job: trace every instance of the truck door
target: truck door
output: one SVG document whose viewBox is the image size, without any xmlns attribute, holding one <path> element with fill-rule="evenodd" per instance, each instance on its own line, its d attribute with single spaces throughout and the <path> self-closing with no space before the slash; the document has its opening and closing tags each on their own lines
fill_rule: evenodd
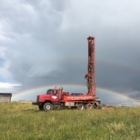
<svg viewBox="0 0 140 140">
<path fill-rule="evenodd" d="M 51 101 L 54 102 L 58 102 L 59 101 L 58 92 L 57 90 L 53 90 L 52 92 Z"/>
</svg>

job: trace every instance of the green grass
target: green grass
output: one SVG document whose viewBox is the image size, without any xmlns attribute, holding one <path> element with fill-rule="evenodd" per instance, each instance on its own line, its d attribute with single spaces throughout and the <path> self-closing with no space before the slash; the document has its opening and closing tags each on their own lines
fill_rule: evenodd
<svg viewBox="0 0 140 140">
<path fill-rule="evenodd" d="M 0 140 L 140 140 L 140 108 L 127 107 L 119 108 L 119 107 L 112 110 L 73 110 L 53 110 L 49 112 L 39 111 L 37 106 L 33 106 L 29 103 L 0 103 Z"/>
</svg>

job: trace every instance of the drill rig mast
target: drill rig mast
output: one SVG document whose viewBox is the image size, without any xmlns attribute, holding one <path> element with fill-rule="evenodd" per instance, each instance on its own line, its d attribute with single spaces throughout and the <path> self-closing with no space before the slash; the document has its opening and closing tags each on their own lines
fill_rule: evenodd
<svg viewBox="0 0 140 140">
<path fill-rule="evenodd" d="M 56 88 L 48 89 L 46 93 L 47 94 L 42 94 L 37 96 L 37 102 L 33 102 L 32 104 L 34 105 L 38 105 L 39 109 L 47 111 L 53 109 L 54 107 L 58 108 L 75 107 L 81 110 L 85 108 L 88 109 L 97 108 L 101 108 L 101 104 L 100 99 L 96 97 L 96 88 L 95 71 L 95 39 L 92 35 L 87 38 L 88 42 L 88 65 L 87 69 L 88 71 L 85 77 L 87 80 L 87 85 L 88 91 L 86 95 L 82 93 L 71 93 L 71 94 L 68 92 L 62 90 L 64 89 Z M 108 107 L 104 107 L 104 109 L 109 108 L 113 109 L 110 106 Z"/>
<path fill-rule="evenodd" d="M 85 76 L 85 77 L 87 80 L 87 86 L 88 90 L 87 95 L 91 95 L 95 96 L 96 94 L 96 87 L 95 72 L 95 38 L 92 36 L 90 36 L 87 38 L 88 42 L 88 72 Z"/>
</svg>

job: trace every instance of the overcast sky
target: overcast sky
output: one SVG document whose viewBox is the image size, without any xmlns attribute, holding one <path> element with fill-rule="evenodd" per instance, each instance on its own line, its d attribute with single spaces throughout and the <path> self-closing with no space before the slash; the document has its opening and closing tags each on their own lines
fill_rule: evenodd
<svg viewBox="0 0 140 140">
<path fill-rule="evenodd" d="M 96 46 L 96 76 L 97 86 L 104 88 L 113 90 L 127 94 L 134 98 L 140 99 L 140 7 L 140 0 L 118 0 L 114 1 L 110 0 L 103 1 L 99 0 L 90 0 L 86 1 L 76 0 L 22 0 L 4 0 L 0 2 L 0 88 L 1 92 L 18 92 L 32 88 L 46 85 L 81 84 L 86 84 L 84 76 L 87 72 L 87 37 L 92 34 L 95 38 Z"/>
</svg>

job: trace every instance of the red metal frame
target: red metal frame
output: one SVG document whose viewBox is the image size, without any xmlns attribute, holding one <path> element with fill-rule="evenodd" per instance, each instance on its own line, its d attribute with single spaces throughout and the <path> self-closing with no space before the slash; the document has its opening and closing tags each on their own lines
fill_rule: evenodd
<svg viewBox="0 0 140 140">
<path fill-rule="evenodd" d="M 87 38 L 88 42 L 88 72 L 85 76 L 85 77 L 87 80 L 87 86 L 88 90 L 87 95 L 91 95 L 95 96 L 96 94 L 96 82 L 95 78 L 96 80 L 95 75 L 95 38 L 92 36 L 90 36 Z"/>
</svg>

